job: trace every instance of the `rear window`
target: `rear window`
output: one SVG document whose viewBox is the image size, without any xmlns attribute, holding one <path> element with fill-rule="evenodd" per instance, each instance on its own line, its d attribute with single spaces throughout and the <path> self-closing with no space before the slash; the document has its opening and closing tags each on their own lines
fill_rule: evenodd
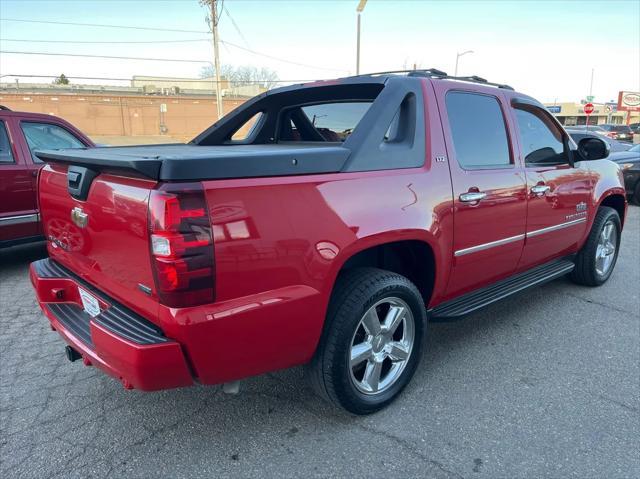
<svg viewBox="0 0 640 479">
<path fill-rule="evenodd" d="M 325 103 L 295 107 L 284 112 L 280 139 L 287 141 L 311 141 L 344 142 L 354 130 L 370 107 L 372 102 L 366 101 L 346 102 Z"/>
<path fill-rule="evenodd" d="M 255 114 L 245 123 L 232 135 L 231 140 L 235 142 L 241 142 L 249 139 L 254 131 L 256 126 L 263 117 L 263 112 L 259 112 Z"/>
<path fill-rule="evenodd" d="M 466 169 L 502 168 L 511 166 L 510 150 L 504 118 L 500 105 L 495 97 L 485 95 L 462 92 L 449 92 L 446 96 L 446 105 L 451 134 L 458 163 Z"/>
</svg>

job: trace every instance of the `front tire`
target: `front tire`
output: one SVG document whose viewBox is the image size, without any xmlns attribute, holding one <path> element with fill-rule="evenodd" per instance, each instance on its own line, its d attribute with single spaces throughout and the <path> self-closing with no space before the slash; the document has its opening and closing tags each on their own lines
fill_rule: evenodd
<svg viewBox="0 0 640 479">
<path fill-rule="evenodd" d="M 616 263 L 620 245 L 621 229 L 620 217 L 615 209 L 603 206 L 598 209 L 590 234 L 585 244 L 576 256 L 575 267 L 570 276 L 573 281 L 579 284 L 590 286 L 599 286 L 605 283 L 611 275 Z"/>
<path fill-rule="evenodd" d="M 410 381 L 420 360 L 427 321 L 424 302 L 417 288 L 406 277 L 390 272 L 372 268 L 362 268 L 347 271 L 338 278 L 328 310 L 325 331 L 312 361 L 305 369 L 305 374 L 316 392 L 331 403 L 352 413 L 362 415 L 376 412 L 391 403 Z"/>
</svg>

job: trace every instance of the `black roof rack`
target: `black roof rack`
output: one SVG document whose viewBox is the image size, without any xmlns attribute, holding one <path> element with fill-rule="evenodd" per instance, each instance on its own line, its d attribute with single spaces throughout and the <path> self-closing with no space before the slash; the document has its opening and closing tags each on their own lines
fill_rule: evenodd
<svg viewBox="0 0 640 479">
<path fill-rule="evenodd" d="M 433 68 L 428 69 L 404 70 L 386 71 L 362 74 L 354 77 L 374 76 L 394 74 L 405 73 L 409 76 L 414 77 L 426 77 L 438 79 L 458 80 L 473 83 L 477 83 L 509 90 L 514 90 L 514 88 L 506 84 L 496 83 L 491 82 L 481 77 L 473 75 L 474 76 L 449 76 L 446 72 Z"/>
<path fill-rule="evenodd" d="M 354 78 L 366 76 L 376 76 L 394 74 L 400 74 L 405 73 L 409 76 L 430 76 L 437 77 L 439 76 L 444 77 L 448 76 L 447 73 L 440 70 L 433 68 L 428 69 L 413 69 L 397 70 L 366 73 L 348 77 L 346 78 Z"/>
<path fill-rule="evenodd" d="M 510 90 L 514 90 L 514 88 L 506 84 L 502 84 L 490 82 L 483 78 L 478 76 L 474 76 L 456 77 L 447 77 L 450 79 L 465 81 L 475 83 L 479 83 L 497 87 Z"/>
</svg>

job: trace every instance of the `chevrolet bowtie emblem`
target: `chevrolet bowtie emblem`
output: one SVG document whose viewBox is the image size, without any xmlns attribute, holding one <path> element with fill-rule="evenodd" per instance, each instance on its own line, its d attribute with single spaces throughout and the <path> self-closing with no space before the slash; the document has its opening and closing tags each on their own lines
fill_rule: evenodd
<svg viewBox="0 0 640 479">
<path fill-rule="evenodd" d="M 74 224 L 80 228 L 86 228 L 88 221 L 88 214 L 83 211 L 81 207 L 74 207 L 71 211 L 71 219 Z"/>
</svg>

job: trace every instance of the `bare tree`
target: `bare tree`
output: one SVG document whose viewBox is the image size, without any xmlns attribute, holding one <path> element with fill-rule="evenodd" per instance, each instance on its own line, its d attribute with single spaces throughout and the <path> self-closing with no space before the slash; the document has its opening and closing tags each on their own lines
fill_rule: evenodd
<svg viewBox="0 0 640 479">
<path fill-rule="evenodd" d="M 246 65 L 236 67 L 226 64 L 221 66 L 221 74 L 223 78 L 229 81 L 230 86 L 234 87 L 255 84 L 267 89 L 273 88 L 278 83 L 278 76 L 276 72 L 266 67 L 259 68 L 254 66 Z M 209 65 L 202 68 L 200 75 L 201 78 L 210 78 L 215 76 L 213 68 Z"/>
</svg>

